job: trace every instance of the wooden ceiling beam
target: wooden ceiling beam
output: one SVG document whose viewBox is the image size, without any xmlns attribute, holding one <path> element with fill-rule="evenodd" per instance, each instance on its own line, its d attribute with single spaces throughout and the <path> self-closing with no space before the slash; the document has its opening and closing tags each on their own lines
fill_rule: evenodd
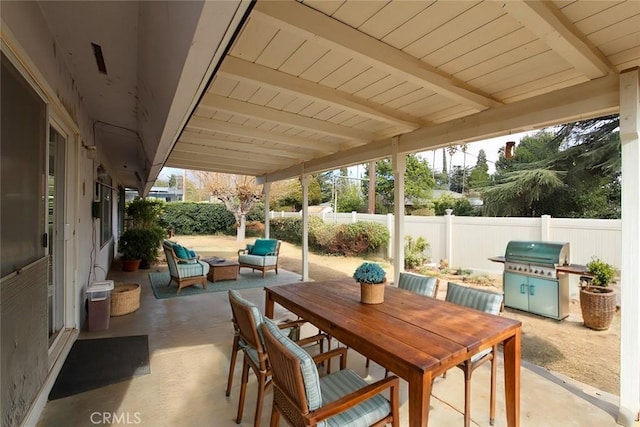
<svg viewBox="0 0 640 427">
<path fill-rule="evenodd" d="M 182 134 L 176 149 L 182 151 L 201 152 L 206 154 L 205 150 L 213 148 L 229 150 L 240 152 L 250 155 L 265 155 L 271 157 L 276 157 L 293 159 L 302 161 L 311 159 L 314 157 L 307 153 L 270 147 L 266 145 L 236 141 L 225 140 L 193 132 L 186 131 Z"/>
<path fill-rule="evenodd" d="M 208 93 L 202 98 L 199 108 L 218 111 L 224 111 L 229 113 L 293 127 L 300 129 L 316 132 L 348 140 L 353 139 L 365 142 L 369 142 L 374 139 L 371 133 L 360 129 L 349 127 L 304 116 L 259 105 L 210 93 Z"/>
<path fill-rule="evenodd" d="M 418 118 L 335 89 L 331 88 L 255 63 L 231 56 L 227 56 L 217 74 L 233 79 L 253 83 L 295 96 L 304 98 L 338 107 L 361 116 L 411 130 L 418 128 L 426 124 Z"/>
<path fill-rule="evenodd" d="M 282 0 L 280 1 L 258 1 L 252 10 L 251 17 L 267 22 L 335 50 L 394 75 L 402 76 L 408 81 L 474 108 L 480 111 L 502 104 L 465 83 L 406 53 L 374 38 L 295 0 Z"/>
<path fill-rule="evenodd" d="M 316 141 L 286 134 L 273 132 L 251 127 L 247 127 L 214 119 L 210 119 L 198 116 L 192 116 L 188 123 L 186 128 L 211 132 L 216 132 L 225 134 L 274 142 L 314 152 L 327 154 L 338 149 L 340 145 L 329 143 Z"/>
<path fill-rule="evenodd" d="M 504 8 L 509 14 L 543 41 L 555 52 L 579 71 L 590 79 L 598 78 L 614 72 L 614 69 L 602 52 L 581 33 L 571 21 L 551 2 L 535 0 L 522 0 L 501 2 Z"/>
<path fill-rule="evenodd" d="M 165 165 L 167 167 L 180 168 L 189 170 L 202 171 L 233 174 L 238 175 L 259 176 L 265 173 L 265 170 L 254 168 L 249 166 L 241 167 L 228 166 L 223 164 L 215 164 L 191 161 L 189 162 L 172 159 L 170 156 Z"/>
<path fill-rule="evenodd" d="M 209 148 L 206 153 L 194 153 L 188 150 L 174 148 L 171 155 L 174 159 L 189 160 L 193 159 L 205 163 L 209 162 L 216 163 L 221 163 L 231 165 L 243 166 L 248 163 L 260 168 L 269 168 L 271 165 L 273 170 L 282 167 L 287 167 L 297 162 L 288 159 L 275 157 L 268 157 L 255 155 L 250 157 L 245 153 L 232 150 Z"/>
<path fill-rule="evenodd" d="M 449 145 L 474 142 L 515 132 L 519 132 L 612 114 L 619 110 L 619 78 L 616 74 L 605 77 L 489 110 L 443 123 L 427 127 L 399 136 L 399 151 L 405 153 L 425 151 L 444 147 Z M 363 163 L 391 156 L 391 141 L 388 137 L 360 147 L 358 147 L 303 163 L 305 173 L 316 173 Z M 300 164 L 280 170 L 259 177 L 260 182 L 272 182 L 299 176 Z"/>
</svg>

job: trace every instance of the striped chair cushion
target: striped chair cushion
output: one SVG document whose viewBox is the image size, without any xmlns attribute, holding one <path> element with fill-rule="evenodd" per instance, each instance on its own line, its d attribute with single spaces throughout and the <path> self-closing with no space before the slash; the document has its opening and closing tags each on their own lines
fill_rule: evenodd
<svg viewBox="0 0 640 427">
<path fill-rule="evenodd" d="M 181 278 L 200 276 L 205 276 L 208 272 L 210 267 L 206 262 L 198 261 L 194 263 L 177 264 L 178 274 Z"/>
<path fill-rule="evenodd" d="M 261 342 L 264 342 L 260 326 L 262 322 L 262 315 L 258 307 L 253 303 L 243 298 L 240 293 L 234 290 L 229 290 L 228 293 L 229 298 L 233 300 L 242 305 L 250 307 L 251 313 Z M 255 359 L 257 362 L 257 353 Z"/>
<path fill-rule="evenodd" d="M 378 394 L 346 411 L 336 415 L 317 425 L 319 426 L 334 427 L 346 427 L 369 426 L 388 415 L 391 411 L 391 407 L 389 401 L 379 394 Z M 326 376 L 320 379 L 320 386 L 322 394 L 322 399 L 326 404 L 339 399 L 347 394 L 366 386 L 368 383 L 353 371 L 345 369 Z"/>
<path fill-rule="evenodd" d="M 281 331 L 276 324 L 266 317 L 263 320 L 271 334 L 284 346 L 296 356 L 300 361 L 302 374 L 308 406 L 310 411 L 317 409 L 322 406 L 323 402 L 320 385 L 319 377 L 315 363 L 311 356 L 299 346 L 285 335 Z"/>
<path fill-rule="evenodd" d="M 496 293 L 458 285 L 457 283 L 448 282 L 446 297 L 446 301 L 447 301 L 488 313 L 497 315 L 500 311 L 503 295 Z"/>
<path fill-rule="evenodd" d="M 260 266 L 260 267 L 276 265 L 277 261 L 277 257 L 269 255 L 265 256 L 244 254 L 240 254 L 239 257 L 239 263 L 244 264 Z"/>
<path fill-rule="evenodd" d="M 431 297 L 435 297 L 437 278 L 433 277 L 404 272 L 401 272 L 399 276 L 398 288 L 405 289 L 418 294 Z"/>
</svg>

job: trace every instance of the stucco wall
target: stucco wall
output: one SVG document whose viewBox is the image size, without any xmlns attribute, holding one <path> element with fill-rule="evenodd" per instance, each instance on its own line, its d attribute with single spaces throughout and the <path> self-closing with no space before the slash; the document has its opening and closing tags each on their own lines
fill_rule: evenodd
<svg viewBox="0 0 640 427">
<path fill-rule="evenodd" d="M 0 2 L 0 14 L 2 21 L 3 50 L 7 52 L 28 80 L 36 86 L 47 102 L 51 115 L 61 120 L 71 133 L 66 149 L 72 153 L 67 164 L 71 178 L 66 184 L 71 215 L 65 219 L 70 225 L 71 250 L 67 254 L 66 269 L 70 272 L 65 283 L 65 291 L 69 296 L 68 301 L 76 301 L 72 305 L 73 313 L 67 317 L 66 328 L 80 328 L 85 318 L 85 292 L 87 284 L 95 278 L 94 270 L 102 277 L 102 270 L 108 271 L 113 249 L 113 241 L 101 247 L 99 240 L 92 239 L 95 226 L 91 213 L 96 163 L 86 157 L 83 145 L 94 145 L 91 119 L 82 102 L 82 95 L 79 91 L 52 36 L 37 2 Z M 47 278 L 46 273 L 28 282 L 22 274 L 17 278 L 21 292 L 16 294 L 8 293 L 14 289 L 3 284 L 1 321 L 2 327 L 1 370 L 2 382 L 2 413 L 3 425 L 17 425 L 23 421 L 37 394 L 41 391 L 49 369 L 47 357 L 48 340 L 47 319 Z M 117 233 L 117 216 L 113 215 L 113 231 Z M 18 345 L 11 340 L 12 335 L 22 337 Z M 44 359 L 34 356 L 44 354 Z M 7 295 L 14 295 L 10 301 Z"/>
</svg>

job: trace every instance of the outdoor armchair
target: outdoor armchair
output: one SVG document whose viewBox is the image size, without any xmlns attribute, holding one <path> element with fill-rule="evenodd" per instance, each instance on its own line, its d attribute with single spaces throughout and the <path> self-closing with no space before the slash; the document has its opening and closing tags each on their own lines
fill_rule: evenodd
<svg viewBox="0 0 640 427">
<path fill-rule="evenodd" d="M 261 329 L 272 366 L 274 387 L 271 420 L 271 426 L 277 426 L 281 414 L 291 426 L 351 427 L 380 426 L 390 422 L 394 427 L 399 425 L 398 395 L 399 379 L 394 376 L 369 384 L 353 371 L 346 368 L 346 348 L 335 349 L 343 352 L 345 356 L 341 357 L 341 370 L 320 378 L 316 366 L 317 358 L 313 358 L 281 332 L 275 324 L 267 319 L 261 324 Z M 380 394 L 388 389 L 390 394 L 390 401 Z"/>
<path fill-rule="evenodd" d="M 445 300 L 459 305 L 471 308 L 491 314 L 497 315 L 500 313 L 503 295 L 496 293 L 463 286 L 448 281 L 446 297 Z M 490 425 L 494 425 L 495 415 L 496 387 L 496 364 L 494 360 L 497 353 L 497 344 L 476 354 L 469 359 L 457 366 L 463 370 L 465 378 L 465 394 L 464 427 L 470 426 L 470 403 L 471 377 L 476 368 L 487 362 L 491 362 L 490 405 Z"/>
<path fill-rule="evenodd" d="M 175 242 L 164 240 L 162 245 L 169 269 L 170 279 L 168 286 L 174 281 L 178 284 L 177 294 L 179 294 L 182 288 L 197 284 L 201 284 L 206 290 L 207 284 L 207 274 L 210 268 L 209 264 L 199 260 L 199 256 L 195 252 L 184 247 Z"/>
<path fill-rule="evenodd" d="M 255 373 L 258 381 L 258 393 L 254 421 L 254 427 L 259 427 L 265 391 L 270 382 L 271 374 L 271 367 L 267 353 L 264 347 L 263 338 L 258 329 L 263 321 L 263 317 L 259 309 L 256 305 L 242 297 L 239 292 L 230 289 L 228 293 L 229 301 L 231 306 L 234 329 L 234 340 L 232 349 L 228 382 L 226 394 L 229 397 L 237 351 L 242 350 L 244 354 L 240 394 L 236 421 L 239 425 L 242 420 L 249 369 Z M 281 323 L 276 327 L 285 329 L 289 335 L 299 336 L 299 329 L 305 320 Z M 326 335 L 320 334 L 298 340 L 299 346 L 319 342 L 322 353 L 322 342 Z"/>
<path fill-rule="evenodd" d="M 278 273 L 278 257 L 281 241 L 274 239 L 257 239 L 253 244 L 248 244 L 245 249 L 240 249 L 238 252 L 238 256 L 239 268 L 245 267 L 253 270 L 251 271 L 261 270 L 264 278 L 266 271 L 275 270 L 276 274 Z"/>
</svg>

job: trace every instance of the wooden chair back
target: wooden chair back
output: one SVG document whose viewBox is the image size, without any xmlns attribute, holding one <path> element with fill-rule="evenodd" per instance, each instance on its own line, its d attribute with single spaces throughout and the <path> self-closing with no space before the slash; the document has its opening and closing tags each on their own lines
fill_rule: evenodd
<svg viewBox="0 0 640 427">
<path fill-rule="evenodd" d="M 262 316 L 258 308 L 253 304 L 243 298 L 235 291 L 231 290 L 228 294 L 232 312 L 234 324 L 237 325 L 239 336 L 247 345 L 254 348 L 257 352 L 262 369 L 266 369 L 266 360 L 267 356 L 258 331 L 258 327 L 262 320 Z"/>
<path fill-rule="evenodd" d="M 303 416 L 309 413 L 309 409 L 306 396 L 305 385 L 302 373 L 301 360 L 297 355 L 283 345 L 274 335 L 274 333 L 281 333 L 276 329 L 269 329 L 265 321 L 261 326 L 261 328 L 272 371 L 272 377 L 274 385 L 274 404 L 282 409 L 281 413 L 286 415 L 292 425 L 298 425 L 303 420 Z"/>
</svg>

